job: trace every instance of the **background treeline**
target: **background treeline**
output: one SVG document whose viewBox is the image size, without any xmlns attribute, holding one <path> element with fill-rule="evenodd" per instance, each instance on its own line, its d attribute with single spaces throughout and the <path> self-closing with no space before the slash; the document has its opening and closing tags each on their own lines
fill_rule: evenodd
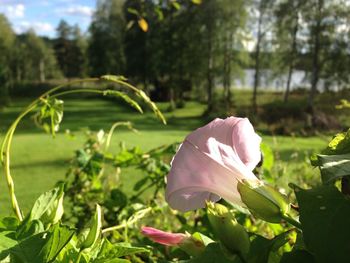
<svg viewBox="0 0 350 263">
<path fill-rule="evenodd" d="M 350 49 L 349 4 L 344 0 L 249 0 L 165 0 L 161 1 L 145 0 L 99 0 L 87 34 L 82 34 L 78 25 L 70 25 L 62 20 L 57 27 L 56 38 L 52 39 L 37 36 L 33 30 L 20 35 L 15 34 L 8 20 L 4 15 L 0 15 L 0 80 L 1 104 L 5 104 L 10 95 L 24 87 L 33 89 L 41 83 L 47 84 L 58 80 L 110 74 L 124 75 L 151 94 L 153 99 L 172 102 L 174 106 L 181 106 L 186 95 L 191 91 L 206 100 L 209 112 L 214 108 L 214 92 L 216 87 L 222 88 L 220 105 L 230 109 L 234 103 L 234 81 L 243 77 L 245 68 L 255 69 L 251 108 L 254 113 L 258 110 L 258 99 L 261 75 L 263 70 L 271 70 L 275 76 L 288 75 L 284 90 L 284 102 L 288 101 L 293 71 L 302 70 L 308 73 L 309 85 L 308 98 L 305 104 L 306 110 L 312 112 L 320 80 L 325 82 L 324 87 L 348 88 L 349 82 Z"/>
</svg>

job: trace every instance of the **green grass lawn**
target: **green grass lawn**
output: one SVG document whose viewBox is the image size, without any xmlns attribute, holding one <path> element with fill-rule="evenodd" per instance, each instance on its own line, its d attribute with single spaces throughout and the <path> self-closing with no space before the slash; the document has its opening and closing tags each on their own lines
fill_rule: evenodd
<svg viewBox="0 0 350 263">
<path fill-rule="evenodd" d="M 145 150 L 165 144 L 181 141 L 192 130 L 201 126 L 206 122 L 200 117 L 206 106 L 195 102 L 187 103 L 185 108 L 165 114 L 169 124 L 165 126 L 149 111 L 142 115 L 126 107 L 122 107 L 112 101 L 93 99 L 84 100 L 80 99 L 74 99 L 65 101 L 65 114 L 61 132 L 54 139 L 49 135 L 45 134 L 35 126 L 30 118 L 26 118 L 19 127 L 13 142 L 11 165 L 18 199 L 24 210 L 28 210 L 37 196 L 42 192 L 51 188 L 56 181 L 63 178 L 76 149 L 80 148 L 85 139 L 83 129 L 88 127 L 93 130 L 108 129 L 114 122 L 131 120 L 140 133 L 136 134 L 122 128 L 115 133 L 112 141 L 111 150 L 116 152 L 120 141 L 124 141 L 127 146 L 139 146 Z M 312 170 L 304 161 L 311 152 L 317 151 L 325 146 L 328 138 L 308 137 L 310 138 L 275 137 L 262 135 L 264 141 L 275 150 L 276 161 L 274 170 L 276 178 L 281 178 L 285 184 L 296 178 L 301 182 L 317 176 L 317 170 Z M 12 106 L 0 113 L 0 139 L 2 138 L 6 129 L 25 105 L 29 103 L 29 100 L 19 100 L 14 102 Z M 2 171 L 0 171 L 0 216 L 11 214 L 7 189 Z M 133 170 L 123 173 L 123 178 L 126 182 L 123 187 L 129 187 L 137 180 L 138 176 Z M 68 129 L 76 136 L 72 138 L 63 134 Z M 160 108 L 165 111 L 168 106 L 167 104 L 159 104 Z"/>
</svg>

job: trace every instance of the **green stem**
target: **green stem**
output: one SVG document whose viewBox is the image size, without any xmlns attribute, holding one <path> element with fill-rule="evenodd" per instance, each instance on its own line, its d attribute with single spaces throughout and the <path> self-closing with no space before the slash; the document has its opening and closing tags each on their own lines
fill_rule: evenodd
<svg viewBox="0 0 350 263">
<path fill-rule="evenodd" d="M 58 93 L 55 94 L 50 97 L 53 98 L 59 97 L 65 95 L 77 93 L 93 93 L 102 94 L 106 91 L 102 90 L 92 89 L 84 88 L 86 89 L 80 89 L 65 91 Z"/>
<path fill-rule="evenodd" d="M 37 107 L 38 104 L 46 97 L 52 94 L 51 98 L 69 94 L 87 92 L 103 94 L 104 90 L 90 89 L 86 88 L 82 89 L 76 89 L 68 91 L 64 91 L 59 93 L 53 94 L 53 93 L 64 87 L 74 84 L 78 83 L 87 82 L 96 82 L 100 80 L 112 81 L 127 87 L 132 90 L 137 94 L 142 95 L 141 91 L 134 87 L 128 83 L 121 80 L 108 79 L 102 77 L 100 78 L 90 78 L 72 81 L 58 86 L 46 92 L 39 97 L 30 104 L 16 119 L 12 124 L 5 135 L 2 145 L 1 144 L 0 160 L 4 169 L 5 176 L 7 183 L 11 200 L 12 207 L 18 219 L 22 222 L 23 218 L 16 196 L 13 179 L 11 175 L 10 168 L 10 153 L 13 136 L 19 122 L 30 112 Z M 165 123 L 164 117 L 156 107 L 154 103 L 149 100 L 147 101 L 155 112 L 157 116 L 161 118 L 164 123 Z"/>
<path fill-rule="evenodd" d="M 13 179 L 11 175 L 10 166 L 10 157 L 11 145 L 14 133 L 16 129 L 19 122 L 30 112 L 36 108 L 41 99 L 66 86 L 71 85 L 76 83 L 87 82 L 94 82 L 99 80 L 99 78 L 89 78 L 87 79 L 74 81 L 60 85 L 46 92 L 39 97 L 30 104 L 16 119 L 12 124 L 5 135 L 3 142 L 1 146 L 0 159 L 2 163 L 3 168 L 9 191 L 12 207 L 19 221 L 23 221 L 23 216 L 16 197 L 14 183 Z"/>
<path fill-rule="evenodd" d="M 78 257 L 76 263 L 79 263 L 81 259 L 82 254 L 82 250 L 80 250 L 78 254 Z"/>
<path fill-rule="evenodd" d="M 301 223 L 294 219 L 288 215 L 283 215 L 282 218 L 289 223 L 294 226 L 300 229 L 301 229 L 302 226 Z"/>
</svg>

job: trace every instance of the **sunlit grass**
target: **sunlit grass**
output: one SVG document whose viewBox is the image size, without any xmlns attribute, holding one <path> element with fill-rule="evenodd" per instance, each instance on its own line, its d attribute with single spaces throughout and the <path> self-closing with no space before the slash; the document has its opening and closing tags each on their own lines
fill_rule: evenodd
<svg viewBox="0 0 350 263">
<path fill-rule="evenodd" d="M 161 145 L 176 142 L 181 142 L 189 132 L 205 123 L 201 117 L 206 106 L 195 102 L 188 102 L 185 108 L 179 109 L 173 112 L 165 112 L 168 122 L 167 126 L 162 125 L 150 111 L 142 115 L 127 108 L 119 106 L 111 101 L 97 100 L 66 100 L 64 123 L 61 128 L 61 132 L 54 139 L 49 135 L 45 134 L 36 127 L 30 118 L 25 119 L 19 127 L 14 139 L 11 162 L 16 191 L 20 204 L 25 210 L 29 209 L 37 196 L 41 193 L 51 188 L 58 180 L 63 179 L 69 166 L 69 161 L 74 155 L 74 151 L 81 147 L 85 139 L 84 132 L 80 128 L 89 128 L 96 131 L 102 128 L 106 130 L 115 122 L 130 120 L 140 132 L 136 134 L 123 128 L 117 130 L 113 137 L 111 151 L 116 153 L 120 142 L 125 142 L 126 146 L 140 146 L 144 151 Z M 263 136 L 263 140 L 275 150 L 276 162 L 273 176 L 282 180 L 284 185 L 296 178 L 300 181 L 316 180 L 318 171 L 309 167 L 305 161 L 311 152 L 316 152 L 326 145 L 327 137 L 323 138 L 313 137 L 305 138 L 279 137 Z M 0 114 L 0 140 L 6 128 L 28 101 L 24 100 L 17 102 Z M 0 187 L 0 215 L 11 215 L 10 204 L 3 174 L 1 170 Z M 129 170 L 122 173 L 124 180 L 123 187 L 128 191 L 132 191 L 131 187 L 141 175 L 136 170 Z M 63 134 L 67 128 L 76 136 L 72 138 Z M 160 107 L 164 112 L 169 105 L 160 103 Z"/>
</svg>

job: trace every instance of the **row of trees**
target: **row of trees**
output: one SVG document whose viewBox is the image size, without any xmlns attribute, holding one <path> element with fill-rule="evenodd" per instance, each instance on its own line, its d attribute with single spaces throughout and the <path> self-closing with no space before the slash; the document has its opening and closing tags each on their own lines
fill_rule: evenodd
<svg viewBox="0 0 350 263">
<path fill-rule="evenodd" d="M 244 68 L 255 68 L 252 107 L 257 111 L 257 97 L 262 69 L 271 69 L 277 74 L 288 74 L 284 100 L 288 100 L 292 74 L 295 69 L 305 70 L 310 76 L 309 107 L 311 111 L 320 78 L 324 79 L 330 84 L 335 82 L 339 86 L 346 86 L 349 82 L 347 66 L 350 62 L 349 57 L 349 8 L 345 0 L 253 0 L 249 1 L 239 0 L 165 0 L 161 1 L 143 0 L 99 0 L 87 35 L 82 35 L 78 26 L 71 26 L 64 21 L 59 22 L 56 39 L 39 38 L 32 31 L 16 37 L 4 16 L 0 16 L 0 80 L 7 85 L 1 89 L 4 94 L 16 82 L 27 80 L 43 80 L 63 77 L 70 78 L 91 75 L 96 76 L 108 73 L 125 75 L 136 83 L 141 83 L 146 90 L 153 88 L 153 97 L 160 99 L 182 101 L 184 92 L 195 87 L 205 90 L 208 103 L 208 109 L 212 109 L 214 87 L 221 83 L 226 104 L 231 106 L 233 98 L 231 89 L 233 80 L 242 77 Z"/>
</svg>

